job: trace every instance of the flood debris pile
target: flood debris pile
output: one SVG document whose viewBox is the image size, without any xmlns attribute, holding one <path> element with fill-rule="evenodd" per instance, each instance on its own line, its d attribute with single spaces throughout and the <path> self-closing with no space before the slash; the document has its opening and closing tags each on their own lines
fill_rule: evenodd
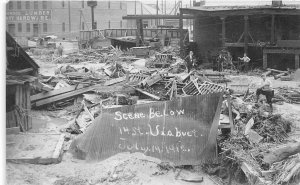
<svg viewBox="0 0 300 185">
<path fill-rule="evenodd" d="M 110 46 L 98 49 L 83 49 L 78 52 L 50 60 L 59 64 L 53 76 L 45 76 L 41 75 L 39 79 L 40 85 L 35 89 L 35 93 L 30 97 L 33 108 L 52 110 L 64 109 L 73 119 L 60 131 L 72 134 L 82 134 L 101 113 L 103 109 L 107 108 L 147 103 L 157 101 L 173 100 L 177 97 L 209 94 L 217 92 L 225 92 L 219 128 L 220 133 L 217 139 L 219 160 L 201 165 L 206 173 L 231 182 L 233 179 L 239 183 L 262 184 L 286 184 L 298 181 L 300 172 L 299 143 L 287 144 L 288 134 L 291 130 L 291 123 L 277 114 L 272 114 L 264 101 L 256 102 L 256 93 L 249 90 L 248 85 L 244 85 L 248 89 L 238 92 L 235 88 L 243 85 L 231 86 L 225 84 L 230 81 L 226 72 L 219 72 L 197 69 L 187 72 L 186 62 L 179 57 L 179 47 L 167 47 L 153 51 L 146 47 L 142 57 L 135 55 L 136 51 L 130 50 L 124 51 Z M 297 89 L 280 87 L 275 89 L 274 102 L 300 103 L 300 93 Z M 277 79 L 283 80 L 289 78 L 290 72 L 268 69 L 265 75 L 272 75 Z M 104 181 L 120 181 L 119 174 L 115 170 L 110 177 Z M 255 75 L 261 75 L 262 71 L 256 70 Z M 161 169 L 158 173 L 162 173 L 164 166 L 158 165 Z M 135 48 L 142 51 L 143 48 Z M 128 178 L 132 179 L 131 173 Z"/>
<path fill-rule="evenodd" d="M 219 158 L 217 162 L 202 165 L 208 174 L 217 176 L 223 179 L 231 182 L 233 179 L 237 182 L 242 184 L 247 182 L 251 184 L 290 184 L 299 182 L 299 153 L 299 143 L 292 143 L 288 142 L 288 134 L 291 130 L 292 122 L 285 120 L 280 114 L 273 114 L 269 112 L 269 107 L 264 104 L 260 104 L 256 103 L 255 99 L 252 100 L 248 98 L 245 102 L 243 99 L 235 96 L 231 96 L 232 107 L 232 111 L 234 122 L 234 129 L 221 129 L 221 134 L 217 137 Z M 229 115 L 227 100 L 223 102 L 222 114 Z"/>
</svg>

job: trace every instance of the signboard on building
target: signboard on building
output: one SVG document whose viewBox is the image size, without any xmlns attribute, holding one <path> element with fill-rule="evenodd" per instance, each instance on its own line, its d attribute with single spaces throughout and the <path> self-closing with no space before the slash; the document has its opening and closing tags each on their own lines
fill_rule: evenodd
<svg viewBox="0 0 300 185">
<path fill-rule="evenodd" d="M 103 109 L 101 115 L 95 119 L 90 127 L 72 143 L 71 147 L 79 158 L 89 160 L 102 160 L 120 152 L 140 152 L 146 155 L 158 158 L 163 161 L 172 162 L 177 165 L 192 165 L 199 164 L 205 161 L 216 158 L 216 140 L 220 113 L 222 101 L 222 93 L 211 94 L 185 97 L 181 97 L 172 101 L 163 101 L 152 103 L 118 107 L 117 108 Z"/>
<path fill-rule="evenodd" d="M 46 21 L 50 21 L 52 16 L 52 11 L 50 10 L 23 10 L 21 11 L 7 11 L 6 16 L 6 20 L 9 22 L 15 21 L 18 22 L 22 21 L 27 22 L 33 22 Z"/>
</svg>

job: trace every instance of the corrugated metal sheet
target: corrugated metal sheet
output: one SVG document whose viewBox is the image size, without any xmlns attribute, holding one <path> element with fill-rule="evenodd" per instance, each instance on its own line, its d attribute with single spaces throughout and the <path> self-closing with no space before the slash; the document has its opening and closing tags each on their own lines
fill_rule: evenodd
<svg viewBox="0 0 300 185">
<path fill-rule="evenodd" d="M 222 99 L 222 93 L 215 93 L 213 94 L 185 97 L 172 101 L 158 102 L 147 104 L 121 107 L 103 110 L 103 114 L 96 119 L 86 132 L 73 141 L 71 148 L 76 149 L 78 157 L 90 160 L 101 160 L 123 151 L 136 152 L 141 152 L 147 155 L 159 158 L 163 161 L 173 162 L 177 165 L 184 165 L 199 164 L 204 161 L 216 157 L 216 137 Z"/>
</svg>

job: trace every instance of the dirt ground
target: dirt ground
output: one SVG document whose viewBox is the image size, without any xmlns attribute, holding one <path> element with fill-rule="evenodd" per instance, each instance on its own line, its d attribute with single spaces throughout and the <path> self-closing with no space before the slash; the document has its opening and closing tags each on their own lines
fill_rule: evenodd
<svg viewBox="0 0 300 185">
<path fill-rule="evenodd" d="M 159 168 L 157 164 L 161 163 L 158 159 L 146 156 L 140 153 L 120 153 L 105 160 L 97 163 L 93 162 L 89 163 L 81 160 L 74 159 L 70 153 L 66 153 L 63 158 L 62 162 L 58 164 L 52 165 L 17 164 L 8 163 L 6 167 L 7 173 L 7 184 L 14 185 L 24 185 L 28 184 L 33 185 L 47 185 L 51 184 L 58 185 L 92 185 L 101 184 L 118 185 L 129 184 L 136 185 L 134 184 L 145 185 L 165 185 L 169 184 L 180 185 L 184 185 L 193 184 L 193 183 L 182 181 L 180 178 L 176 179 L 180 170 L 179 169 L 167 171 Z M 206 178 L 203 183 L 207 185 L 214 185 Z"/>
</svg>

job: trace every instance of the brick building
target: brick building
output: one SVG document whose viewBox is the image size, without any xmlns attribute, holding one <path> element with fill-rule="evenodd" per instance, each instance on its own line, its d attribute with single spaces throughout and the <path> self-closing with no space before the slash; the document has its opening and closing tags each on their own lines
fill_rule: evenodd
<svg viewBox="0 0 300 185">
<path fill-rule="evenodd" d="M 6 10 L 6 22 L 7 30 L 13 37 L 38 37 L 52 34 L 60 37 L 73 38 L 77 37 L 80 30 L 86 30 L 91 29 L 91 8 L 87 4 L 86 0 L 84 1 L 18 1 L 12 0 L 7 3 Z M 95 15 L 95 21 L 97 24 L 97 29 L 120 28 L 126 28 L 127 24 L 126 20 L 122 20 L 122 16 L 127 15 L 127 6 L 125 1 L 98 1 L 98 5 L 96 6 L 94 11 Z"/>
</svg>

